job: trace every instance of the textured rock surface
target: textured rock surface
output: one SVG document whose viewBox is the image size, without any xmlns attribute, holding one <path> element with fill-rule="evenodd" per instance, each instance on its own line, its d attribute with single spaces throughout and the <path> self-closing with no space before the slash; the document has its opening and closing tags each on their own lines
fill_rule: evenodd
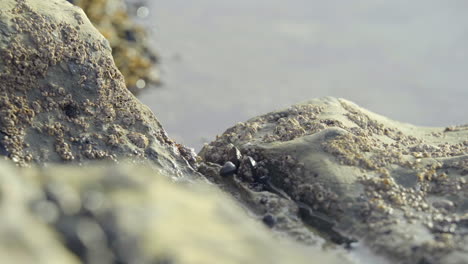
<svg viewBox="0 0 468 264">
<path fill-rule="evenodd" d="M 239 188 L 260 194 L 271 193 L 278 199 L 289 203 L 293 200 L 297 208 L 290 206 L 302 219 L 305 224 L 316 228 L 326 234 L 332 241 L 353 246 L 352 241 L 356 239 L 392 261 L 400 263 L 465 263 L 468 256 L 468 199 L 468 184 L 466 178 L 468 171 L 468 127 L 432 128 L 419 127 L 390 120 L 361 108 L 345 99 L 324 98 L 293 106 L 287 109 L 260 116 L 230 128 L 215 141 L 204 147 L 200 153 L 206 164 L 199 168 L 213 180 L 225 186 L 252 208 L 262 208 L 266 202 L 238 193 Z M 218 167 L 228 161 L 239 164 L 237 174 L 232 177 L 220 177 L 206 169 Z M 286 216 L 283 212 L 282 217 L 291 219 L 291 213 Z M 292 230 L 287 226 L 282 226 L 283 231 Z M 241 152 L 240 156 L 235 154 L 237 149 Z"/>
<path fill-rule="evenodd" d="M 468 204 L 466 196 L 468 192 L 468 127 L 424 128 L 396 122 L 367 111 L 345 100 L 330 98 L 312 101 L 252 119 L 229 129 L 200 153 L 204 161 L 198 167 L 198 171 L 230 193 L 248 209 L 242 208 L 206 182 L 169 182 L 168 178 L 193 175 L 196 163 L 193 152 L 169 139 L 152 113 L 131 95 L 113 61 L 109 44 L 90 23 L 81 10 L 62 0 L 2 0 L 0 4 L 0 155 L 13 162 L 0 162 L 0 255 L 4 263 L 308 263 L 313 259 L 320 263 L 345 263 L 342 249 L 318 250 L 330 241 L 354 249 L 356 240 L 395 263 L 465 263 L 468 256 Z M 117 161 L 125 158 L 140 166 L 108 164 L 106 168 L 89 166 L 91 160 Z M 77 167 L 48 167 L 48 162 L 72 162 L 89 165 Z M 288 236 L 303 242 L 299 245 L 285 239 L 278 241 L 271 235 Z M 39 164 L 45 168 L 18 169 L 13 165 Z M 317 232 L 329 240 L 319 239 Z M 148 163 L 151 169 L 141 168 Z M 368 263 L 378 263 L 367 258 Z"/>
<path fill-rule="evenodd" d="M 5 0 L 0 2 L 0 152 L 20 164 L 31 162 L 41 163 L 62 161 L 113 160 L 120 156 L 141 160 L 150 159 L 161 164 L 164 168 L 173 170 L 188 169 L 187 160 L 193 161 L 189 150 L 171 141 L 149 109 L 143 105 L 126 89 L 123 77 L 114 65 L 108 41 L 93 27 L 80 8 L 76 7 L 65 1 Z"/>
<path fill-rule="evenodd" d="M 322 250 L 305 247 L 285 240 L 278 241 L 265 226 L 247 216 L 246 212 L 213 186 L 203 182 L 171 182 L 168 178 L 142 166 L 118 165 L 104 167 L 88 166 L 84 171 L 82 167 L 60 166 L 39 169 L 33 168 L 15 168 L 13 164 L 0 161 L 0 168 L 0 254 L 1 263 L 174 263 L 266 263 L 346 263 L 345 259 Z"/>
<path fill-rule="evenodd" d="M 77 5 L 82 8 L 96 28 L 108 39 L 112 48 L 113 55 L 117 68 L 121 71 L 125 78 L 126 85 L 133 93 L 137 93 L 149 83 L 156 84 L 160 83 L 159 73 L 155 65 L 158 60 L 156 55 L 147 42 L 145 30 L 132 21 L 128 13 L 128 8 L 123 0 L 67 0 Z"/>
</svg>

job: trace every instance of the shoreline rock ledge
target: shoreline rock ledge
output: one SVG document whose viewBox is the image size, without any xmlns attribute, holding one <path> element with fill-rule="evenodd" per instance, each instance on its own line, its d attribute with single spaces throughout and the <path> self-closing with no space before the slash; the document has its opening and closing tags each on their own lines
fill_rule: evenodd
<svg viewBox="0 0 468 264">
<path fill-rule="evenodd" d="M 18 164 L 23 165 L 30 163 L 43 164 L 50 162 L 72 162 L 81 163 L 93 160 L 116 160 L 124 157 L 135 161 L 150 160 L 158 164 L 163 168 L 179 175 L 195 173 L 188 164 L 194 162 L 194 152 L 170 140 L 151 111 L 137 100 L 126 88 L 123 76 L 115 66 L 108 41 L 95 29 L 81 9 L 65 1 L 1 0 L 0 5 L 0 154 L 9 158 Z"/>
<path fill-rule="evenodd" d="M 344 99 L 324 98 L 295 105 L 286 109 L 253 118 L 228 129 L 214 141 L 204 147 L 199 154 L 205 162 L 199 168 L 209 178 L 237 197 L 253 210 L 271 214 L 276 217 L 280 229 L 287 231 L 291 227 L 280 224 L 289 220 L 294 213 L 301 216 L 304 223 L 328 235 L 333 242 L 345 244 L 352 249 L 355 241 L 372 249 L 374 253 L 385 257 L 393 263 L 422 264 L 436 263 L 455 264 L 467 263 L 468 253 L 468 126 L 441 128 L 419 127 L 391 120 L 366 110 Z M 285 214 L 269 205 L 269 198 L 259 198 L 265 193 L 273 193 L 276 198 L 273 204 L 294 202 L 293 213 Z M 213 172 L 228 162 L 236 165 L 237 169 L 232 176 L 220 176 Z"/>
</svg>

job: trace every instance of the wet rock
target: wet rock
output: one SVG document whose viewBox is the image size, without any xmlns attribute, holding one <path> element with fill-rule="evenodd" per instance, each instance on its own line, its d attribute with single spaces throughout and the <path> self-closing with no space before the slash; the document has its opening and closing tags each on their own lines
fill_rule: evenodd
<svg viewBox="0 0 468 264">
<path fill-rule="evenodd" d="M 207 263 L 310 263 L 311 258 L 324 263 L 347 263 L 345 258 L 314 248 L 308 248 L 283 238 L 280 242 L 261 222 L 253 219 L 229 197 L 210 184 L 200 181 L 175 183 L 169 179 L 172 175 L 164 175 L 142 165 L 135 166 L 123 162 L 119 165 L 89 166 L 84 171 L 82 167 L 52 165 L 46 168 L 16 168 L 13 163 L 0 161 L 0 253 L 0 262 L 5 263 L 103 263 L 178 263 L 182 264 Z"/>
<path fill-rule="evenodd" d="M 273 215 L 267 214 L 269 215 L 265 215 L 262 219 L 263 223 L 269 227 L 272 228 L 276 224 L 276 220 Z"/>
<path fill-rule="evenodd" d="M 266 190 L 285 202 L 282 206 L 288 206 L 288 214 L 277 212 L 271 215 L 293 220 L 292 211 L 301 218 L 304 224 L 315 228 L 331 241 L 348 246 L 356 239 L 374 252 L 386 257 L 390 262 L 407 263 L 461 263 L 467 258 L 466 229 L 463 220 L 468 212 L 467 200 L 468 184 L 464 176 L 468 170 L 468 131 L 466 125 L 450 129 L 419 127 L 394 121 L 368 111 L 346 100 L 331 98 L 314 100 L 279 111 L 256 117 L 230 128 L 213 142 L 203 148 L 199 155 L 207 162 L 223 164 L 226 152 L 234 146 L 243 154 L 254 158 L 257 162 L 256 170 L 239 168 L 237 185 L 222 179 L 216 179 L 219 185 L 238 196 L 239 201 L 254 209 L 265 208 L 264 204 L 248 195 L 258 196 Z M 253 172 L 269 176 L 270 189 L 256 188 Z M 286 225 L 277 229 L 293 234 Z M 296 211 L 291 203 L 296 204 Z"/>
<path fill-rule="evenodd" d="M 227 161 L 220 170 L 220 175 L 224 177 L 227 176 L 233 175 L 237 171 L 237 167 L 231 161 Z"/>
<path fill-rule="evenodd" d="M 165 169 L 187 175 L 193 172 L 188 163 L 194 161 L 194 155 L 168 138 L 165 132 L 155 117 L 147 107 L 143 105 L 126 89 L 123 77 L 115 66 L 108 41 L 94 28 L 80 8 L 73 6 L 66 1 L 6 0 L 0 2 L 0 31 L 6 34 L 0 34 L 0 152 L 19 164 L 57 162 L 75 162 L 82 163 L 92 160 L 116 160 L 120 157 L 130 158 L 136 162 L 151 160 L 157 165 Z"/>
</svg>

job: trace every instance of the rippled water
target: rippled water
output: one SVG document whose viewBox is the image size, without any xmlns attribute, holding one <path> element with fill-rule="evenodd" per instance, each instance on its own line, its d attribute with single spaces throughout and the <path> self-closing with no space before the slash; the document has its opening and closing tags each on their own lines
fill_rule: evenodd
<svg viewBox="0 0 468 264">
<path fill-rule="evenodd" d="M 371 110 L 397 120 L 428 126 L 442 126 L 468 122 L 468 89 L 466 85 L 468 65 L 468 1 L 457 0 L 449 1 L 426 0 L 404 1 L 362 0 L 344 1 L 292 0 L 288 1 L 272 0 L 197 0 L 154 0 L 149 2 L 149 16 L 142 21 L 153 29 L 155 46 L 162 56 L 162 79 L 166 85 L 143 94 L 140 99 L 151 107 L 172 137 L 197 149 L 233 124 L 263 113 L 312 98 L 330 95 L 351 100 Z"/>
</svg>

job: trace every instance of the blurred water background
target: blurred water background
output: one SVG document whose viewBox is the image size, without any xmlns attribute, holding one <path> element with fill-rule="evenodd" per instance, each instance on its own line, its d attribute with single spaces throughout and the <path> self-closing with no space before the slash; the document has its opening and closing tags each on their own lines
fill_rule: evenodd
<svg viewBox="0 0 468 264">
<path fill-rule="evenodd" d="M 209 142 L 231 125 L 258 115 L 316 97 L 332 96 L 345 98 L 373 111 L 397 120 L 425 126 L 444 126 L 466 123 L 468 110 L 468 89 L 466 85 L 468 65 L 468 1 L 460 0 L 440 1 L 436 0 L 392 1 L 376 0 L 330 1 L 306 0 L 196 0 L 147 0 L 148 10 L 140 9 L 143 15 L 140 21 L 152 30 L 151 40 L 161 56 L 162 79 L 164 84 L 161 88 L 151 89 L 140 95 L 140 99 L 154 111 L 170 135 L 180 142 L 199 150 L 204 142 Z"/>
</svg>

